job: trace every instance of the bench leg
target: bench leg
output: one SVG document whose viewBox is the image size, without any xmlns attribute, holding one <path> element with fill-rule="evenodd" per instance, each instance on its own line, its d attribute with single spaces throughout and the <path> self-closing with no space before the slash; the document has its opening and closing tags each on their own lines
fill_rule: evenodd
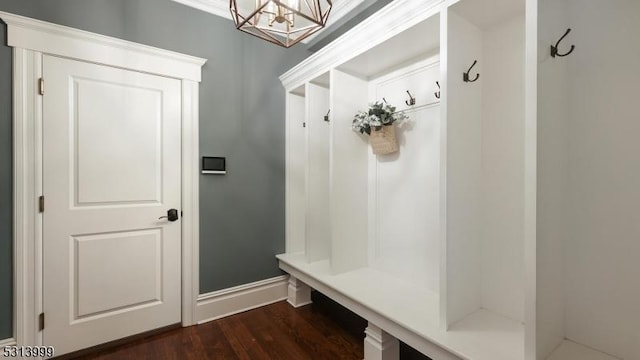
<svg viewBox="0 0 640 360">
<path fill-rule="evenodd" d="M 399 360 L 399 341 L 395 338 L 370 322 L 369 322 L 365 332 L 366 336 L 364 342 L 364 354 L 365 360 Z"/>
<path fill-rule="evenodd" d="M 311 288 L 307 285 L 296 278 L 290 275 L 288 282 L 288 295 L 287 302 L 296 308 L 306 305 L 311 303 Z"/>
</svg>

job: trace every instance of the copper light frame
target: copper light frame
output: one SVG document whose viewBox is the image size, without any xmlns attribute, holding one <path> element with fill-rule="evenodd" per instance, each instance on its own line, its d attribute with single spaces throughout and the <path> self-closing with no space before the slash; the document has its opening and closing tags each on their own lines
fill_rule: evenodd
<svg viewBox="0 0 640 360">
<path fill-rule="evenodd" d="M 299 0 L 297 9 L 293 8 L 284 0 L 256 0 L 256 9 L 245 16 L 243 12 L 247 13 L 247 10 L 238 7 L 237 0 L 230 0 L 230 7 L 231 15 L 237 29 L 245 32 L 277 45 L 288 48 L 296 44 L 321 29 L 325 26 L 332 7 L 332 0 Z M 274 16 L 275 14 L 267 11 L 267 6 L 271 4 L 277 9 L 278 13 L 281 17 L 279 22 L 284 24 L 285 30 L 275 28 L 271 26 L 272 23 L 266 26 L 260 22 L 262 16 Z M 298 28 L 295 25 L 295 17 L 298 16 L 308 21 L 309 25 Z M 324 11 L 321 5 L 326 4 Z"/>
</svg>

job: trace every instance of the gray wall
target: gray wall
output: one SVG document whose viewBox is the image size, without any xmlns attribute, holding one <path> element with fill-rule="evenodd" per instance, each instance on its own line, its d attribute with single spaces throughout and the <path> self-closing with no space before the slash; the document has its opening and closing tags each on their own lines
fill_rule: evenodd
<svg viewBox="0 0 640 360">
<path fill-rule="evenodd" d="M 164 0 L 0 0 L 0 10 L 210 59 L 203 69 L 203 78 L 200 88 L 200 155 L 227 156 L 227 176 L 201 176 L 200 292 L 204 293 L 280 275 L 274 255 L 284 251 L 284 91 L 277 77 L 310 54 L 301 46 L 285 50 L 235 30 L 231 21 Z M 11 244 L 12 240 L 11 169 L 11 50 L 5 46 L 0 47 L 0 340 L 11 336 Z M 0 34 L 4 45 L 6 27 L 1 25 Z"/>
</svg>

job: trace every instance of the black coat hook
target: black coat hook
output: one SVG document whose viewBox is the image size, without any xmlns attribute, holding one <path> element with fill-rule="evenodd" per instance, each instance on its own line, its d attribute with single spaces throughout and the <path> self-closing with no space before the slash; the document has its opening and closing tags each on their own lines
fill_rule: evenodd
<svg viewBox="0 0 640 360">
<path fill-rule="evenodd" d="M 473 67 L 477 64 L 477 60 L 474 60 L 473 64 L 471 66 L 468 70 L 467 72 L 463 73 L 463 80 L 466 82 L 473 82 L 477 81 L 480 75 L 478 72 L 473 80 L 470 79 L 469 74 Z"/>
<path fill-rule="evenodd" d="M 410 98 L 409 100 L 405 101 L 406 105 L 409 106 L 414 106 L 416 104 L 416 100 L 409 91 L 408 89 L 407 91 L 406 91 Z"/>
<path fill-rule="evenodd" d="M 442 92 L 438 91 L 434 93 L 435 97 L 438 99 L 440 99 L 441 93 Z M 439 89 L 440 89 L 439 81 L 436 81 L 436 83 Z"/>
<path fill-rule="evenodd" d="M 383 97 L 382 100 L 383 98 L 384 103 L 388 105 L 388 103 L 386 99 L 386 98 Z"/>
<path fill-rule="evenodd" d="M 324 120 L 325 122 L 329 122 L 330 120 L 329 121 L 330 108 L 329 110 L 325 116 L 324 115 Z"/>
<path fill-rule="evenodd" d="M 556 56 L 561 57 L 567 56 L 573 52 L 575 48 L 575 45 L 571 45 L 571 46 L 570 50 L 566 53 L 565 54 L 561 54 L 558 52 L 558 48 L 561 41 L 571 32 L 571 28 L 568 28 L 564 35 L 556 42 L 555 46 L 551 44 L 551 56 L 555 58 Z"/>
</svg>

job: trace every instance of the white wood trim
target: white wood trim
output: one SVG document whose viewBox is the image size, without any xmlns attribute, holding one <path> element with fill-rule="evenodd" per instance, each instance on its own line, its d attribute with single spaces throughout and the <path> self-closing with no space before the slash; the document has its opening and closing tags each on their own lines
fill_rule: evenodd
<svg viewBox="0 0 640 360">
<path fill-rule="evenodd" d="M 440 300 L 440 324 L 441 330 L 446 331 L 448 328 L 447 313 L 448 294 L 447 281 L 448 277 L 447 254 L 447 170 L 447 153 L 448 145 L 447 141 L 448 121 L 447 105 L 448 99 L 448 85 L 447 81 L 448 63 L 448 8 L 443 6 L 440 16 L 440 86 L 441 88 L 440 109 L 440 195 L 439 199 L 440 205 L 440 220 L 439 224 L 440 230 L 440 288 L 439 292 Z"/>
<path fill-rule="evenodd" d="M 22 120 L 29 117 L 25 114 L 28 110 L 24 101 L 24 97 L 31 92 L 26 89 L 28 82 L 23 79 L 23 73 L 34 70 L 29 64 L 26 51 L 15 48 L 13 54 L 13 180 L 13 209 L 14 215 L 13 234 L 14 238 L 13 247 L 13 257 L 14 261 L 13 272 L 14 277 L 13 292 L 13 335 L 18 339 L 24 339 L 29 331 L 25 331 L 26 324 L 25 317 L 28 308 L 33 308 L 28 304 L 33 298 L 25 287 L 28 268 L 33 270 L 33 265 L 29 266 L 29 258 L 27 248 L 28 244 L 16 239 L 32 238 L 30 231 L 33 227 L 31 214 L 34 213 L 26 199 L 31 199 L 33 188 L 26 183 L 28 177 L 28 165 L 32 163 L 28 160 L 29 152 L 23 152 L 22 149 L 31 149 L 33 141 L 31 132 L 26 128 L 28 123 Z"/>
<path fill-rule="evenodd" d="M 0 350 L 6 346 L 11 346 L 16 345 L 16 342 L 14 338 L 7 338 L 9 339 L 0 340 Z"/>
<path fill-rule="evenodd" d="M 207 60 L 202 58 L 195 57 L 93 33 L 16 15 L 0 11 L 0 17 L 7 25 L 7 42 L 9 46 L 37 51 L 43 53 L 61 56 L 118 67 L 170 77 L 197 81 L 201 81 L 201 68 Z"/>
<path fill-rule="evenodd" d="M 293 117 L 291 109 L 291 102 L 290 97 L 295 95 L 286 92 L 285 109 L 285 186 L 285 249 L 293 249 L 293 240 L 291 235 L 294 227 L 291 220 L 291 215 L 293 211 L 292 206 L 292 199 L 289 195 L 292 191 L 292 185 L 293 174 L 292 167 L 286 165 L 292 163 L 292 155 L 293 151 L 292 140 L 292 135 Z"/>
<path fill-rule="evenodd" d="M 372 16 L 362 22 L 311 56 L 304 60 L 280 77 L 285 88 L 289 91 L 343 63 L 408 29 L 431 16 L 437 15 L 442 5 L 442 0 L 395 0 Z M 369 34 L 378 34 L 373 37 Z"/>
<path fill-rule="evenodd" d="M 217 291 L 212 292 L 198 296 L 197 305 L 197 323 L 201 324 L 263 306 L 287 299 L 288 274 L 276 277 Z"/>
<path fill-rule="evenodd" d="M 37 326 L 38 314 L 42 312 L 42 217 L 37 210 L 37 199 L 42 193 L 42 97 L 37 94 L 36 84 L 42 73 L 42 54 L 52 48 L 34 37 L 41 36 L 49 41 L 60 41 L 76 50 L 61 54 L 83 61 L 89 61 L 167 76 L 184 76 L 182 86 L 183 121 L 182 146 L 183 166 L 182 183 L 183 211 L 186 216 L 182 219 L 182 319 L 184 327 L 196 323 L 196 301 L 199 289 L 199 136 L 199 102 L 198 89 L 201 69 L 194 70 L 197 64 L 202 64 L 207 60 L 195 58 L 89 33 L 0 12 L 0 18 L 8 23 L 9 37 L 15 36 L 9 45 L 13 46 L 14 61 L 13 74 L 13 94 L 14 212 L 14 335 L 17 345 L 42 345 L 42 335 Z M 162 64 L 182 68 L 161 72 L 145 71 L 143 65 L 148 59 L 153 67 Z M 97 47 L 102 51 L 113 51 L 106 61 L 96 61 L 95 54 L 89 54 Z M 128 57 L 127 63 L 140 65 L 132 68 L 110 61 L 114 54 Z M 167 54 L 173 56 L 173 60 L 167 62 Z M 187 65 L 190 71 L 183 71 Z"/>
<path fill-rule="evenodd" d="M 192 80 L 183 80 L 182 85 L 183 102 L 182 129 L 182 221 L 182 326 L 189 326 L 196 324 L 196 300 L 199 294 L 199 162 L 199 83 Z"/>
<path fill-rule="evenodd" d="M 527 0 L 526 4 L 525 35 L 525 105 L 524 182 L 524 250 L 525 310 L 525 360 L 534 360 L 538 359 L 537 348 L 537 314 L 536 310 L 537 278 L 537 168 L 537 139 L 538 77 L 538 0 Z"/>
<path fill-rule="evenodd" d="M 232 20 L 228 0 L 171 0 L 173 1 L 202 11 L 231 20 Z M 327 27 L 334 23 L 345 16 L 354 9 L 366 0 L 339 0 L 334 2 L 328 21 Z M 323 29 L 302 40 L 302 43 L 307 43 L 324 31 Z M 250 10 L 246 10 L 247 14 Z"/>
<path fill-rule="evenodd" d="M 18 345 L 41 345 L 41 339 L 37 327 L 37 316 L 42 308 L 40 285 L 42 281 L 41 240 L 42 218 L 36 208 L 36 200 L 41 193 L 41 111 L 41 99 L 37 96 L 36 81 L 41 75 L 41 54 L 28 50 L 16 48 L 13 54 L 14 63 L 13 72 L 14 93 L 13 97 L 14 111 L 13 117 L 14 161 L 14 286 L 14 336 Z"/>
</svg>

